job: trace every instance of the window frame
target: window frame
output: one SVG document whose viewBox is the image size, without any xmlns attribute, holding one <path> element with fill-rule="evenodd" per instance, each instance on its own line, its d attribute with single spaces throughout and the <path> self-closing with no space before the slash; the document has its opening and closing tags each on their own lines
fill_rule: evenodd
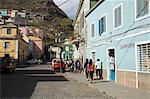
<svg viewBox="0 0 150 99">
<path fill-rule="evenodd" d="M 90 26 L 90 36 L 93 40 L 96 36 L 96 25 L 95 21 L 91 23 Z M 92 26 L 94 23 L 94 36 L 92 36 Z"/>
<path fill-rule="evenodd" d="M 115 30 L 119 29 L 123 27 L 123 3 L 120 3 L 114 7 L 113 10 L 113 30 Z M 115 27 L 115 10 L 119 7 L 121 6 L 121 25 L 117 27 Z"/>
<path fill-rule="evenodd" d="M 106 13 L 102 15 L 98 21 L 98 25 L 99 29 L 98 32 L 100 37 L 102 35 L 107 33 L 107 14 Z M 99 22 L 104 16 L 105 18 L 105 32 L 101 33 L 101 35 L 100 34 L 100 23 Z"/>
<path fill-rule="evenodd" d="M 9 35 L 11 35 L 11 29 L 9 28 L 7 28 L 7 33 Z M 10 32 L 9 34 L 8 32 L 9 30 Z"/>
<path fill-rule="evenodd" d="M 146 18 L 150 16 L 150 0 L 149 3 L 149 14 L 145 15 L 141 17 L 137 17 L 137 0 L 134 0 L 135 4 L 134 7 L 135 11 L 134 9 L 135 13 L 135 21 L 139 21 Z"/>
<path fill-rule="evenodd" d="M 96 50 L 92 50 L 91 53 L 91 57 L 93 64 L 96 62 Z M 94 58 L 93 56 L 93 52 L 95 56 Z"/>
<path fill-rule="evenodd" d="M 10 48 L 10 42 L 4 42 L 4 49 L 6 49 Z M 7 45 L 8 43 L 9 44 L 8 48 Z M 7 43 L 7 44 L 6 44 L 6 43 Z"/>
<path fill-rule="evenodd" d="M 135 58 L 136 68 L 136 72 L 145 73 L 146 73 L 150 74 L 150 72 L 146 71 L 141 71 L 139 70 L 138 57 L 138 45 L 140 45 L 150 43 L 150 39 L 149 41 L 144 41 L 135 43 Z"/>
</svg>

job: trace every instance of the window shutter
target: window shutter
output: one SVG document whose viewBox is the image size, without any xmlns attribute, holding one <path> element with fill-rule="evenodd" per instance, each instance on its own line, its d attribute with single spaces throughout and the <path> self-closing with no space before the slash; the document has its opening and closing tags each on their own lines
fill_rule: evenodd
<svg viewBox="0 0 150 99">
<path fill-rule="evenodd" d="M 101 35 L 101 18 L 99 21 L 99 35 Z"/>
</svg>

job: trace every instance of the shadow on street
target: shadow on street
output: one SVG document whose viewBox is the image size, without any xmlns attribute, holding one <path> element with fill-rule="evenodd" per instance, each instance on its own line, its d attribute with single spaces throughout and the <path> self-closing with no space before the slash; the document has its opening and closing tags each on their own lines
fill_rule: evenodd
<svg viewBox="0 0 150 99">
<path fill-rule="evenodd" d="M 25 98 L 30 98 L 36 86 L 37 82 L 46 81 L 57 81 L 55 82 L 64 81 L 68 81 L 64 76 L 54 75 L 53 76 L 54 72 L 50 70 L 18 70 L 14 73 L 8 74 L 2 74 L 0 75 L 1 81 L 1 86 L 0 95 L 2 99 L 5 98 L 20 98 L 18 99 Z"/>
</svg>

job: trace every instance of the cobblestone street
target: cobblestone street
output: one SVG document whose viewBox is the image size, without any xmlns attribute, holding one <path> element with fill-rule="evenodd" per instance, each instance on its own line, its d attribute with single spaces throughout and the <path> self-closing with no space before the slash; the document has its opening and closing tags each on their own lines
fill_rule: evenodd
<svg viewBox="0 0 150 99">
<path fill-rule="evenodd" d="M 103 93 L 101 93 L 97 90 L 89 87 L 85 84 L 79 82 L 70 78 L 69 79 L 61 73 L 53 73 L 48 65 L 39 65 L 30 67 L 22 68 L 17 68 L 16 72 L 11 74 L 3 74 L 1 75 L 2 87 L 1 94 L 1 98 L 22 98 L 41 99 L 114 99 L 109 96 Z"/>
<path fill-rule="evenodd" d="M 95 90 L 85 85 L 77 82 L 78 81 L 68 81 L 64 82 L 39 82 L 36 87 L 34 92 L 31 98 L 34 99 L 46 99 L 44 98 L 51 99 L 49 98 L 54 99 L 110 99 L 109 96 L 107 96 L 101 93 L 100 94 L 98 90 Z"/>
</svg>

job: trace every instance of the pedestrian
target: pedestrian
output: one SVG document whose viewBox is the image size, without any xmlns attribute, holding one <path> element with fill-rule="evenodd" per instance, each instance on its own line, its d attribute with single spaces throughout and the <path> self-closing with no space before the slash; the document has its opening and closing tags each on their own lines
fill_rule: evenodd
<svg viewBox="0 0 150 99">
<path fill-rule="evenodd" d="M 76 71 L 77 73 L 80 69 L 80 65 L 81 65 L 79 61 L 80 60 L 76 60 L 75 65 Z"/>
<path fill-rule="evenodd" d="M 97 59 L 97 61 L 95 65 L 96 65 L 96 77 L 97 79 L 101 79 L 102 77 L 102 70 L 100 60 L 101 59 Z"/>
<path fill-rule="evenodd" d="M 84 69 L 86 76 L 87 82 L 89 80 L 89 76 L 88 67 L 88 59 L 86 59 L 86 62 L 84 64 Z"/>
<path fill-rule="evenodd" d="M 88 68 L 89 70 L 90 78 L 92 84 L 93 79 L 94 69 L 94 64 L 92 63 L 92 59 L 90 59 Z"/>
<path fill-rule="evenodd" d="M 110 56 L 110 62 L 111 70 L 115 71 L 115 58 L 112 56 Z"/>
</svg>

